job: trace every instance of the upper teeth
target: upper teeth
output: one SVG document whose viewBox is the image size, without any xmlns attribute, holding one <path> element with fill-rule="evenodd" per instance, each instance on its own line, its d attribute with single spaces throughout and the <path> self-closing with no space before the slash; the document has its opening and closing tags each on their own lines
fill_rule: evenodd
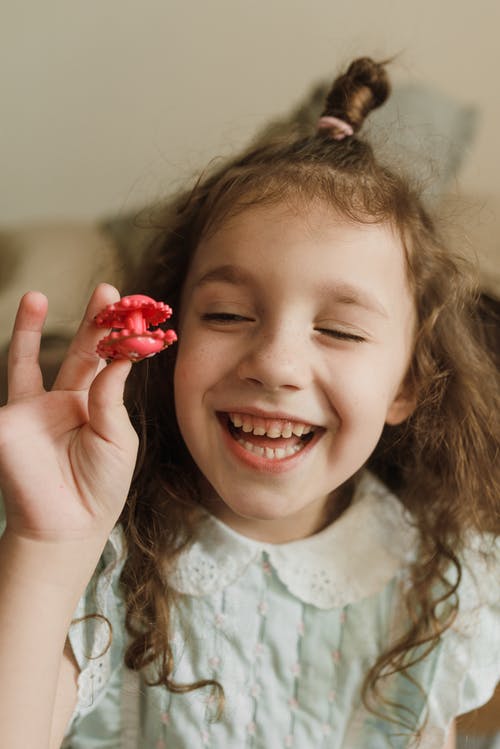
<svg viewBox="0 0 500 749">
<path fill-rule="evenodd" d="M 243 432 L 248 433 L 252 433 L 256 436 L 266 436 L 272 438 L 277 438 L 281 437 L 288 438 L 294 435 L 299 437 L 308 434 L 313 431 L 313 427 L 308 424 L 279 419 L 265 419 L 245 414 L 230 413 L 229 417 L 233 425 L 238 428 L 242 428 Z"/>
</svg>

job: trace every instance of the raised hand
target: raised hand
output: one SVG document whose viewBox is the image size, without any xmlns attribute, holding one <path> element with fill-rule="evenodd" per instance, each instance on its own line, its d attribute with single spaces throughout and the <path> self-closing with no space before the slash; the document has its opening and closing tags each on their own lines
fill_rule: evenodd
<svg viewBox="0 0 500 749">
<path fill-rule="evenodd" d="M 78 331 L 70 347 L 51 391 L 44 391 L 38 359 L 41 333 L 47 310 L 47 299 L 39 292 L 29 292 L 21 300 L 16 318 L 9 354 L 8 372 L 9 394 L 7 405 L 0 409 L 0 483 L 6 507 L 8 531 L 20 537 L 55 542 L 107 536 L 118 517 L 127 494 L 136 458 L 137 436 L 130 423 L 123 401 L 124 382 L 131 366 L 128 361 L 116 361 L 105 367 L 95 352 L 102 331 L 95 327 L 94 317 L 103 307 L 119 299 L 118 291 L 105 283 L 95 289 Z"/>
</svg>

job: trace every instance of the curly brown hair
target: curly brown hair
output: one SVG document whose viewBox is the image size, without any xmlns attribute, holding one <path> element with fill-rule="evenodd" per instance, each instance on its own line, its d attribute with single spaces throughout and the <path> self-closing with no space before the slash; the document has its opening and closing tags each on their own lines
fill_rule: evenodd
<svg viewBox="0 0 500 749">
<path fill-rule="evenodd" d="M 256 205 L 270 205 L 298 199 L 305 206 L 318 199 L 354 222 L 388 222 L 398 233 L 405 251 L 408 277 L 417 313 L 417 332 L 407 383 L 415 391 L 416 409 L 402 426 L 387 426 L 368 465 L 396 492 L 419 530 L 420 546 L 406 598 L 410 627 L 403 637 L 382 654 L 367 674 L 363 690 L 364 701 L 373 711 L 384 677 L 396 672 L 410 673 L 410 668 L 432 649 L 453 620 L 458 608 L 457 590 L 461 574 L 460 556 L 469 531 L 498 533 L 499 378 L 482 336 L 474 271 L 464 259 L 449 250 L 420 198 L 418 187 L 377 160 L 370 145 L 356 135 L 369 112 L 386 101 L 390 88 L 384 64 L 364 58 L 354 61 L 343 75 L 336 79 L 326 101 L 324 115 L 338 117 L 351 126 L 355 135 L 337 141 L 335 128 L 306 136 L 294 134 L 254 144 L 248 151 L 200 179 L 193 188 L 168 204 L 162 217 L 157 238 L 144 258 L 143 269 L 129 289 L 167 300 L 175 311 L 171 323 L 175 327 L 184 281 L 199 240 L 234 214 Z M 130 494 L 121 518 L 128 546 L 128 556 L 122 577 L 127 613 L 126 623 L 131 639 L 125 658 L 128 667 L 136 670 L 153 665 L 156 673 L 150 681 L 178 693 L 217 682 L 206 680 L 187 685 L 175 683 L 171 644 L 171 612 L 176 597 L 165 581 L 165 564 L 171 564 L 193 536 L 199 505 L 199 473 L 181 437 L 175 417 L 172 385 L 176 354 L 174 346 L 164 354 L 136 365 L 129 382 L 128 403 L 142 445 Z"/>
</svg>

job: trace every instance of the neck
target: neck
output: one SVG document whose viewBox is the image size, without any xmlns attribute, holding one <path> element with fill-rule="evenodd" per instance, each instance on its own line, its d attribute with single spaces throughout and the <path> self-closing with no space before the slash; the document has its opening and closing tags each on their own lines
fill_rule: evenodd
<svg viewBox="0 0 500 749">
<path fill-rule="evenodd" d="M 203 506 L 214 516 L 238 533 L 249 538 L 265 543 L 281 544 L 309 537 L 319 532 L 339 518 L 351 501 L 354 487 L 352 482 L 348 482 L 331 494 L 327 502 L 322 502 L 316 512 L 310 507 L 287 517 L 267 519 L 241 516 L 235 513 L 231 509 L 220 497 L 216 495 L 211 487 L 202 492 L 203 500 Z"/>
</svg>

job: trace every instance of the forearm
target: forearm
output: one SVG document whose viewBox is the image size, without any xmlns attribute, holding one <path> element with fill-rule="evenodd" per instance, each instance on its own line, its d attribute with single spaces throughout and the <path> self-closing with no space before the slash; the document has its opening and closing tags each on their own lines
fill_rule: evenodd
<svg viewBox="0 0 500 749">
<path fill-rule="evenodd" d="M 68 658 L 63 658 L 65 640 L 78 601 L 92 575 L 107 538 L 123 508 L 136 460 L 138 439 L 123 402 L 124 382 L 132 364 L 120 360 L 103 367 L 95 351 L 101 333 L 94 323 L 97 312 L 120 297 L 117 290 L 103 283 L 96 288 L 51 390 L 46 393 L 38 360 L 40 340 L 47 309 L 47 299 L 39 292 L 28 292 L 21 300 L 16 317 L 8 357 L 9 403 L 0 409 L 0 479 L 8 518 L 7 529 L 0 543 L 0 746 L 10 749 L 53 749 L 62 735 L 68 704 L 63 705 L 66 687 L 77 670 L 72 662 L 68 680 Z"/>
<path fill-rule="evenodd" d="M 47 749 L 51 744 L 51 731 L 58 722 L 56 700 L 57 689 L 63 651 L 70 623 L 78 601 L 93 570 L 101 549 L 93 546 L 83 548 L 74 544 L 52 546 L 13 537 L 6 533 L 0 543 L 0 745 L 14 749 Z"/>
<path fill-rule="evenodd" d="M 446 743 L 442 749 L 456 749 L 456 724 L 454 720 L 450 727 Z"/>
</svg>

